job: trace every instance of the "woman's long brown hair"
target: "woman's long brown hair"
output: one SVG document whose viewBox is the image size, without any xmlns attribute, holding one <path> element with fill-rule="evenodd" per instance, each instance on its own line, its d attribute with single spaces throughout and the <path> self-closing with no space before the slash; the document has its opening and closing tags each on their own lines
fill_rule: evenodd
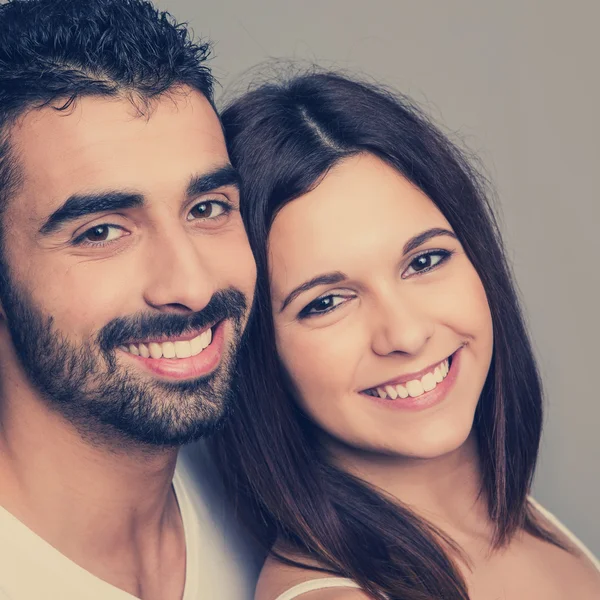
<svg viewBox="0 0 600 600">
<path fill-rule="evenodd" d="M 276 552 L 280 560 L 309 567 L 315 559 L 325 570 L 355 580 L 372 598 L 394 600 L 467 600 L 468 590 L 455 562 L 461 553 L 452 541 L 403 505 L 330 463 L 321 448 L 315 426 L 297 406 L 288 378 L 276 355 L 268 276 L 267 239 L 274 217 L 284 205 L 312 189 L 332 166 L 347 156 L 365 152 L 378 156 L 421 189 L 436 205 L 450 223 L 485 288 L 493 319 L 494 345 L 491 367 L 476 411 L 475 426 L 482 473 L 482 490 L 495 528 L 494 547 L 504 546 L 521 527 L 538 537 L 557 544 L 553 537 L 536 523 L 527 501 L 538 452 L 542 420 L 542 394 L 537 369 L 493 214 L 484 192 L 486 187 L 463 153 L 410 102 L 373 85 L 351 80 L 335 73 L 308 73 L 285 81 L 261 86 L 235 101 L 222 115 L 230 156 L 242 179 L 242 212 L 258 267 L 258 282 L 253 313 L 239 360 L 237 402 L 230 420 L 214 441 L 214 450 L 227 488 L 240 515 L 267 550 L 276 542 L 285 552 Z"/>
</svg>

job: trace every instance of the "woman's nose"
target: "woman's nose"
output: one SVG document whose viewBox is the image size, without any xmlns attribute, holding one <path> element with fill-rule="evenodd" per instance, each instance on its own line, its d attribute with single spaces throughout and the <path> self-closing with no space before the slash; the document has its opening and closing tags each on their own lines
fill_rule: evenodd
<svg viewBox="0 0 600 600">
<path fill-rule="evenodd" d="M 394 352 L 406 354 L 415 355 L 421 351 L 433 334 L 434 327 L 433 320 L 427 318 L 423 311 L 419 309 L 415 300 L 411 300 L 395 295 L 378 302 L 374 310 L 375 315 L 373 319 L 372 332 L 372 348 L 375 353 L 382 356 L 386 356 Z"/>
</svg>

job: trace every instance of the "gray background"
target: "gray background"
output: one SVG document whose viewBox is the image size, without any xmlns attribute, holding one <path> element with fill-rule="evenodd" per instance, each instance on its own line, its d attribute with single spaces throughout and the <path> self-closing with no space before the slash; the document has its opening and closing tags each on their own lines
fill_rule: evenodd
<svg viewBox="0 0 600 600">
<path fill-rule="evenodd" d="M 534 490 L 536 497 L 570 527 L 596 554 L 600 556 L 600 442 L 599 438 L 600 400 L 595 375 L 600 375 L 599 260 L 600 256 L 598 187 L 600 124 L 599 42 L 600 3 L 596 0 L 375 0 L 364 2 L 356 0 L 162 0 L 156 4 L 190 23 L 196 32 L 217 42 L 212 68 L 227 92 L 248 68 L 271 57 L 297 58 L 367 74 L 410 95 L 479 154 L 498 191 L 500 215 L 507 245 L 522 294 L 547 393 L 547 418 L 540 462 Z"/>
</svg>

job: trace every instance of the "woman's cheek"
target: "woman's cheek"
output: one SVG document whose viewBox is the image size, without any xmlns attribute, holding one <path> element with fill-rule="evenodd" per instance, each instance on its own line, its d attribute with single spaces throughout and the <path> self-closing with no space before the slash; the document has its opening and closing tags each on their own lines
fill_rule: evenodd
<svg viewBox="0 0 600 600">
<path fill-rule="evenodd" d="M 492 323 L 489 305 L 483 285 L 476 271 L 473 267 L 465 279 L 463 286 L 464 291 L 463 298 L 464 308 L 462 312 L 464 318 L 469 320 L 472 327 L 479 333 L 479 337 L 485 339 L 489 337 L 491 340 L 492 328 Z"/>
<path fill-rule="evenodd" d="M 303 403 L 309 405 L 324 398 L 333 399 L 339 395 L 351 385 L 351 376 L 354 371 L 355 361 L 352 350 L 355 346 L 347 332 L 328 330 L 324 328 L 323 330 L 311 330 L 300 332 L 285 331 L 277 337 L 278 352 L 287 371 L 294 383 Z"/>
</svg>

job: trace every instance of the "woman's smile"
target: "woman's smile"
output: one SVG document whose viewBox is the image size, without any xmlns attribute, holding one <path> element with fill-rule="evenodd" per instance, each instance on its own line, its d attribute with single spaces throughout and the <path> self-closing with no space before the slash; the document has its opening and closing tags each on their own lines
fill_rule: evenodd
<svg viewBox="0 0 600 600">
<path fill-rule="evenodd" d="M 434 406 L 443 401 L 450 391 L 458 375 L 460 359 L 460 350 L 457 351 L 445 359 L 416 373 L 406 374 L 367 389 L 360 393 L 367 396 L 379 402 L 382 407 L 411 410 L 420 410 Z"/>
</svg>

